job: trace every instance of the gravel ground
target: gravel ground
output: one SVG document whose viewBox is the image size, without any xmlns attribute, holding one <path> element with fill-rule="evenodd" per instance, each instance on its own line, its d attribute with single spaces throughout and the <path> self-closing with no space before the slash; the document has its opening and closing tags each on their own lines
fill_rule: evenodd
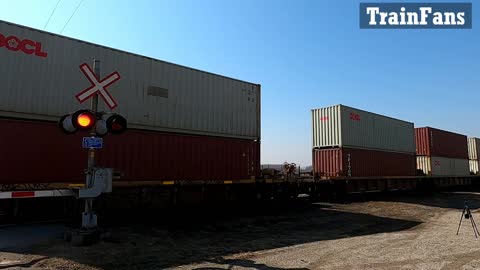
<svg viewBox="0 0 480 270">
<path fill-rule="evenodd" d="M 207 270 L 224 269 L 256 269 L 269 270 L 292 269 L 480 269 L 480 238 L 476 239 L 469 220 L 463 221 L 458 237 L 456 232 L 463 207 L 463 199 L 467 198 L 475 218 L 480 222 L 480 214 L 475 211 L 480 205 L 480 193 L 438 193 L 430 195 L 401 196 L 385 197 L 366 202 L 301 204 L 270 207 L 253 207 L 233 208 L 221 214 L 210 209 L 181 212 L 174 221 L 167 222 L 171 217 L 162 217 L 162 223 L 140 222 L 133 224 L 117 224 L 111 227 L 112 238 L 91 247 L 73 247 L 59 239 L 54 239 L 51 243 L 30 247 L 21 253 L 8 250 L 0 253 L 0 269 L 187 269 Z"/>
</svg>

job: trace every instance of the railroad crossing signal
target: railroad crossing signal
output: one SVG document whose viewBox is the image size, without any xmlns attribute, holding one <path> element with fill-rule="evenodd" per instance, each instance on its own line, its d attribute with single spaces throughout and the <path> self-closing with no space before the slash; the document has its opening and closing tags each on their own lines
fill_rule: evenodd
<svg viewBox="0 0 480 270">
<path fill-rule="evenodd" d="M 120 79 L 120 74 L 116 71 L 110 74 L 102 80 L 93 72 L 89 65 L 84 63 L 80 65 L 81 72 L 82 71 L 91 84 L 91 86 L 85 89 L 76 95 L 76 99 L 81 103 L 82 103 L 98 93 L 103 99 L 107 105 L 110 109 L 114 109 L 118 105 L 113 98 L 107 90 L 107 87 Z"/>
<path fill-rule="evenodd" d="M 65 115 L 60 118 L 59 125 L 60 129 L 66 134 L 73 134 L 79 131 L 91 131 L 95 126 L 95 132 L 97 137 L 102 137 L 109 133 L 117 135 L 125 132 L 127 128 L 127 120 L 122 116 L 118 114 L 100 113 L 96 113 L 91 110 L 83 109 L 70 114 Z"/>
</svg>

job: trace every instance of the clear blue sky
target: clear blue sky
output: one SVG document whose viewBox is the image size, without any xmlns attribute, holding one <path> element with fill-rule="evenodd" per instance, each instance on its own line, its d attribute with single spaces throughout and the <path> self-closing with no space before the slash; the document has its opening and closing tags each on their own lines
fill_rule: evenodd
<svg viewBox="0 0 480 270">
<path fill-rule="evenodd" d="M 173 0 L 169 1 L 141 0 L 84 0 L 62 34 L 68 36 L 260 84 L 262 85 L 262 163 L 281 163 L 286 161 L 309 165 L 311 160 L 310 109 L 340 103 L 414 122 L 416 126 L 431 126 L 480 137 L 480 34 L 477 16 L 480 12 L 477 3 L 473 0 L 473 30 L 359 30 L 359 0 L 282 1 L 278 0 L 201 0 Z M 0 19 L 36 28 L 42 29 L 58 0 L 26 0 L 20 1 L 0 0 Z M 45 30 L 58 34 L 80 0 L 62 0 Z"/>
</svg>

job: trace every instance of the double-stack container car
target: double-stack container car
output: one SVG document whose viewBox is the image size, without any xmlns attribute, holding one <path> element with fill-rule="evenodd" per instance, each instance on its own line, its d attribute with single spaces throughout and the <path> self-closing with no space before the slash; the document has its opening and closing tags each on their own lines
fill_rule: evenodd
<svg viewBox="0 0 480 270">
<path fill-rule="evenodd" d="M 79 92 L 91 86 L 91 82 L 86 78 L 79 67 L 83 63 L 92 64 L 94 59 L 100 60 L 102 78 L 116 70 L 122 78 L 107 89 L 119 105 L 114 111 L 126 117 L 128 121 L 129 131 L 121 136 L 108 135 L 104 139 L 104 148 L 98 152 L 98 165 L 117 169 L 122 175 L 120 180 L 132 183 L 144 182 L 186 184 L 202 182 L 254 182 L 260 173 L 260 85 L 182 66 L 6 22 L 0 20 L 0 80 L 2 84 L 0 91 L 0 123 L 2 130 L 0 137 L 0 184 L 5 185 L 21 183 L 81 183 L 85 182 L 86 150 L 81 148 L 81 138 L 88 134 L 78 134 L 67 136 L 58 129 L 57 122 L 61 116 L 81 108 L 89 108 L 90 103 L 79 104 L 75 97 Z M 99 112 L 110 110 L 100 101 Z"/>
<path fill-rule="evenodd" d="M 468 176 L 470 173 L 468 157 L 468 152 L 467 137 L 464 135 L 454 133 L 429 127 L 415 128 L 416 149 L 417 157 L 417 169 L 422 170 L 424 174 L 434 176 Z"/>
<path fill-rule="evenodd" d="M 313 142 L 313 168 L 315 176 L 328 178 L 343 177 L 373 177 L 396 176 L 415 176 L 415 160 L 414 127 L 412 123 L 388 117 L 341 105 L 326 107 L 312 110 Z"/>
</svg>

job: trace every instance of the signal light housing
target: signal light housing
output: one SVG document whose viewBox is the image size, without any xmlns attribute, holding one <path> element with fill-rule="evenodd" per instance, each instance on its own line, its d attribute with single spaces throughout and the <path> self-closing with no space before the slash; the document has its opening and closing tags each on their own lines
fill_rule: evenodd
<svg viewBox="0 0 480 270">
<path fill-rule="evenodd" d="M 106 121 L 102 118 L 101 118 L 97 120 L 95 128 L 96 136 L 99 137 L 104 137 L 109 131 L 107 127 Z"/>
<path fill-rule="evenodd" d="M 116 135 L 124 133 L 127 129 L 127 121 L 122 115 L 116 114 L 96 113 L 90 110 L 83 109 L 73 113 L 62 116 L 59 121 L 59 126 L 62 131 L 66 134 L 73 134 L 78 131 L 89 131 L 94 129 L 97 137 L 103 137 L 109 133 Z"/>
<path fill-rule="evenodd" d="M 124 133 L 127 129 L 127 121 L 123 116 L 116 114 L 114 114 L 107 118 L 106 123 L 106 124 L 108 131 L 112 134 L 118 135 Z"/>
<path fill-rule="evenodd" d="M 70 134 L 74 134 L 77 130 L 73 123 L 72 115 L 67 114 L 67 115 L 62 116 L 59 121 L 59 126 L 62 131 L 66 134 L 68 135 Z"/>
</svg>

